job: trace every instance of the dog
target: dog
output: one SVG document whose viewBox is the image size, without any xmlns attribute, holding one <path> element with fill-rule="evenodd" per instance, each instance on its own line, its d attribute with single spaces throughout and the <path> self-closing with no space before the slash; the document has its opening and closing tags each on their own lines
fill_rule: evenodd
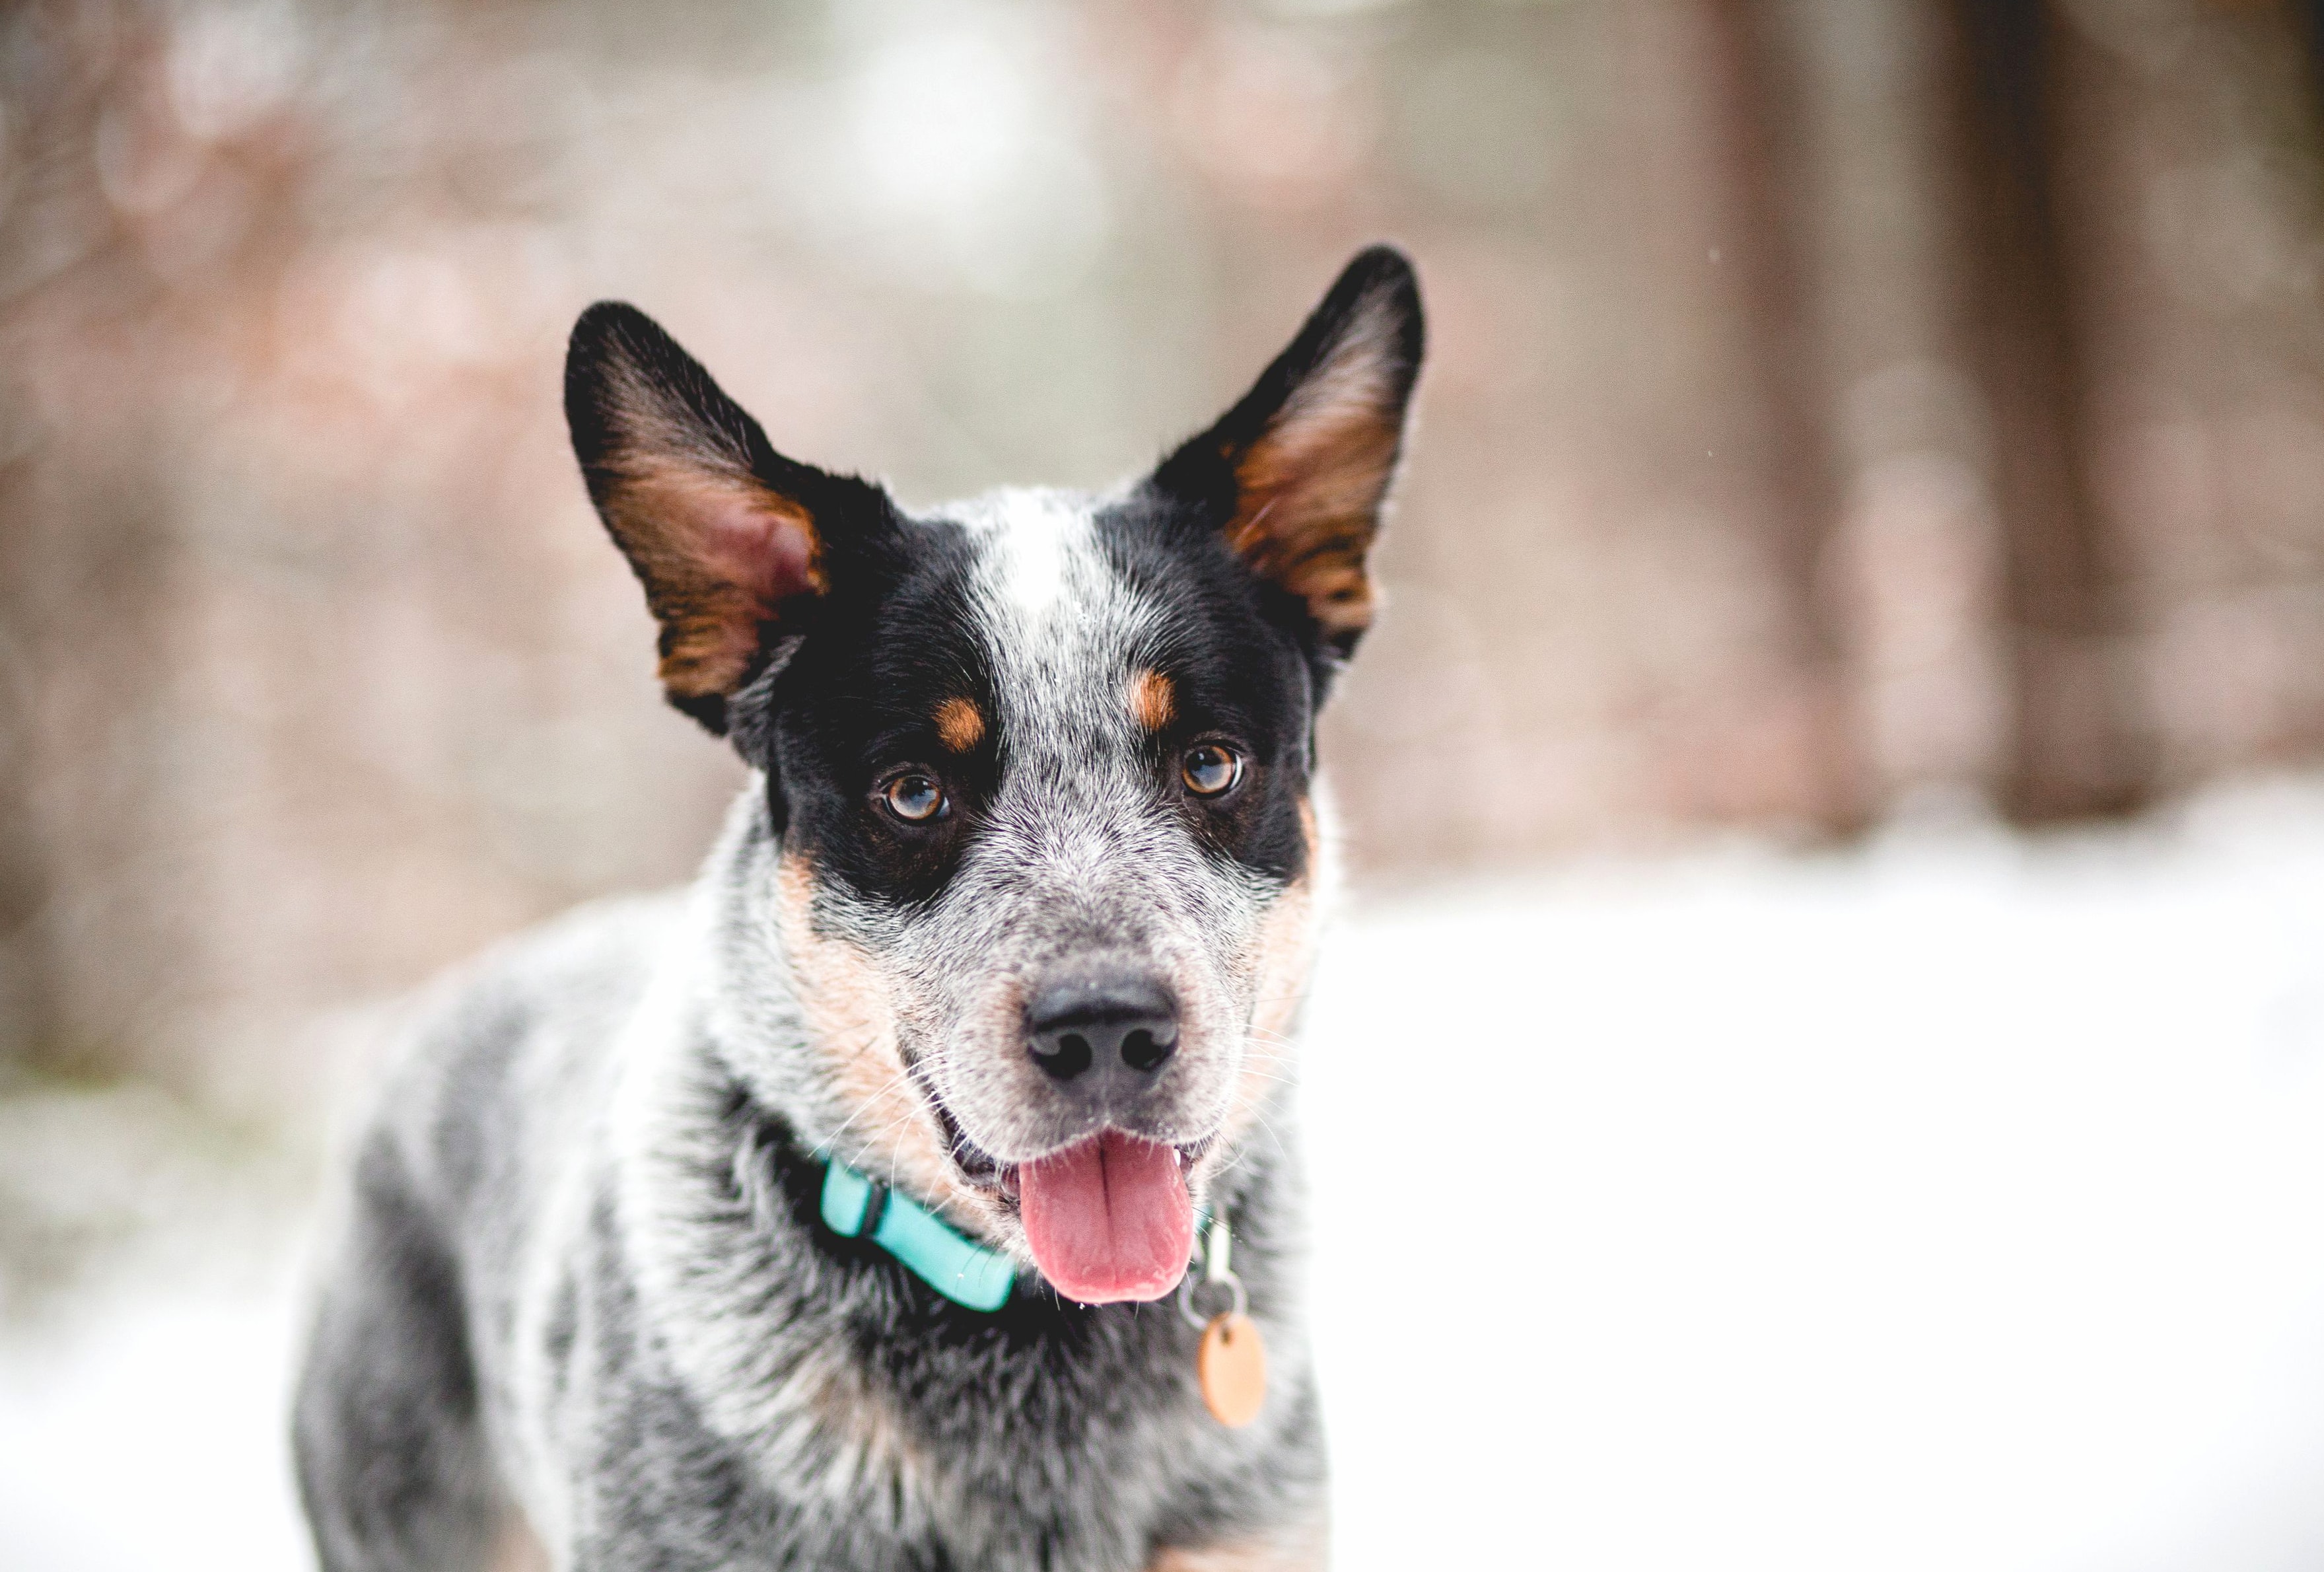
<svg viewBox="0 0 2324 1572">
<path fill-rule="evenodd" d="M 324 1571 L 774 1567 L 1078 1571 L 1317 1567 L 1326 1557 L 1325 1452 L 1300 1301 L 1302 1215 L 1289 1053 L 1329 872 L 1314 797 L 1316 717 L 1377 608 L 1369 558 L 1398 467 L 1425 337 L 1416 276 L 1398 251 L 1362 252 L 1240 402 L 1139 479 L 1100 496 L 1017 488 L 909 515 L 879 485 L 792 461 L 658 325 L 624 303 L 592 306 L 572 333 L 564 393 L 574 448 L 596 511 L 645 588 L 668 701 L 735 747 L 752 772 L 697 881 L 682 894 L 591 907 L 513 941 L 431 994 L 387 1074 L 355 1157 L 293 1405 L 298 1482 Z"/>
</svg>

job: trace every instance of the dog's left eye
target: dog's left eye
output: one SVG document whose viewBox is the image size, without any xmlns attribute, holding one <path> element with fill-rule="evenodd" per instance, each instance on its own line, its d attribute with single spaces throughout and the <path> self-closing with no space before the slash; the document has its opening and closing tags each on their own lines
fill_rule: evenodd
<svg viewBox="0 0 2324 1572">
<path fill-rule="evenodd" d="M 881 794 L 888 810 L 899 819 L 915 824 L 929 822 L 940 817 L 948 806 L 943 789 L 937 781 L 925 773 L 910 772 L 897 777 L 888 782 Z"/>
<path fill-rule="evenodd" d="M 1188 790 L 1197 795 L 1213 797 L 1224 793 L 1239 781 L 1242 771 L 1242 760 L 1235 753 L 1218 744 L 1204 744 L 1189 750 L 1182 762 L 1182 777 Z"/>
</svg>

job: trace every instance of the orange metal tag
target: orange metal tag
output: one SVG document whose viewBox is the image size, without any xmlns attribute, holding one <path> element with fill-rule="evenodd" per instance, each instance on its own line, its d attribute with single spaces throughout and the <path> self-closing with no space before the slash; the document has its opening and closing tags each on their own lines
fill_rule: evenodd
<svg viewBox="0 0 2324 1572">
<path fill-rule="evenodd" d="M 1197 1371 L 1204 1402 L 1214 1418 L 1230 1428 L 1242 1428 L 1251 1423 L 1260 1411 L 1266 1393 L 1267 1378 L 1264 1343 L 1259 1326 L 1245 1313 L 1222 1313 L 1211 1318 L 1204 1329 L 1198 1354 Z"/>
</svg>

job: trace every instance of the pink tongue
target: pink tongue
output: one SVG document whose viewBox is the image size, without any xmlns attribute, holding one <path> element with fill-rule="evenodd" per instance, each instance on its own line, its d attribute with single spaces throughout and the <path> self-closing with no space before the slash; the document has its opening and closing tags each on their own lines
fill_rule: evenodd
<svg viewBox="0 0 2324 1572">
<path fill-rule="evenodd" d="M 1177 1286 L 1188 1265 L 1193 1233 L 1192 1206 L 1175 1149 L 1109 1130 L 1020 1169 L 1021 1209 L 1032 1254 L 1044 1275 L 1063 1295 L 1084 1304 L 1158 1299 Z"/>
</svg>

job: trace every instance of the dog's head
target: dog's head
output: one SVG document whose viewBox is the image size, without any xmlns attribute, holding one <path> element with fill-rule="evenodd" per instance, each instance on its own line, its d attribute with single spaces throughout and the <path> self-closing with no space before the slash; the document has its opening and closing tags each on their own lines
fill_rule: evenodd
<svg viewBox="0 0 2324 1572">
<path fill-rule="evenodd" d="M 1013 490 L 908 516 L 879 486 L 795 463 L 650 319 L 617 303 L 593 307 L 576 328 L 567 367 L 567 411 L 591 495 L 660 622 L 660 675 L 671 703 L 733 742 L 765 779 L 736 963 L 798 1010 L 807 1061 L 773 1076 L 804 1138 L 907 1185 L 1033 1260 L 1062 1291 L 1084 1300 L 1156 1298 L 1176 1285 L 1188 1260 L 1192 1204 L 1250 1133 L 1284 1073 L 1285 1034 L 1306 976 L 1317 829 L 1310 798 L 1316 709 L 1373 615 L 1367 557 L 1397 463 L 1424 336 L 1415 276 L 1400 254 L 1376 247 L 1353 261 L 1289 347 L 1228 413 L 1136 483 L 1102 497 Z"/>
</svg>

